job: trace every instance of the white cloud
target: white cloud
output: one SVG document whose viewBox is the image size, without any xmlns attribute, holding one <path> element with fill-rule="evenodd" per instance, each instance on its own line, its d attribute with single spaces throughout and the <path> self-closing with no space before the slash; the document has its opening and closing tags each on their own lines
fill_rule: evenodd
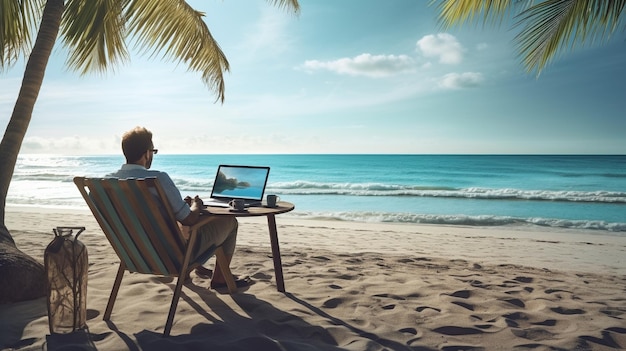
<svg viewBox="0 0 626 351">
<path fill-rule="evenodd" d="M 406 55 L 373 55 L 365 53 L 352 58 L 343 58 L 331 61 L 306 60 L 302 67 L 307 71 L 326 70 L 340 74 L 344 74 L 356 76 L 381 77 L 389 76 L 402 73 L 415 72 L 415 63 L 413 59 Z"/>
<path fill-rule="evenodd" d="M 120 149 L 119 138 L 109 137 L 111 138 L 98 138 L 75 136 L 65 136 L 57 138 L 53 137 L 47 137 L 34 136 L 30 137 L 26 137 L 22 145 L 20 153 L 25 154 L 64 154 L 68 155 L 87 154 L 114 154 L 121 153 Z"/>
<path fill-rule="evenodd" d="M 473 87 L 477 86 L 484 81 L 484 77 L 481 73 L 473 72 L 466 72 L 461 74 L 457 73 L 450 73 L 445 75 L 440 79 L 438 84 L 440 88 L 447 89 L 459 89 Z"/>
<path fill-rule="evenodd" d="M 419 52 L 426 57 L 433 57 L 438 58 L 439 63 L 448 64 L 458 64 L 462 61 L 464 49 L 454 36 L 446 33 L 442 33 L 434 35 L 426 35 L 416 42 L 418 52 Z"/>
</svg>

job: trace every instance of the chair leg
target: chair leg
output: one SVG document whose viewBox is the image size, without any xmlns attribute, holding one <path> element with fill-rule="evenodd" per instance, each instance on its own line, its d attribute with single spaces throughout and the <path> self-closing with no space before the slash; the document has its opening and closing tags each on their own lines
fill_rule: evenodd
<svg viewBox="0 0 626 351">
<path fill-rule="evenodd" d="M 216 260 L 220 268 L 221 272 L 224 277 L 230 294 L 236 293 L 237 291 L 236 282 L 235 284 L 234 278 L 230 269 L 228 260 L 226 256 L 222 247 L 218 247 L 215 252 Z"/>
<path fill-rule="evenodd" d="M 103 318 L 106 321 L 110 320 L 111 313 L 121 284 L 122 279 L 126 269 L 124 262 L 120 262 L 120 266 L 119 266 L 115 281 L 107 304 Z"/>
<path fill-rule="evenodd" d="M 174 317 L 176 312 L 177 305 L 182 291 L 183 283 L 184 285 L 185 276 L 183 275 L 177 278 L 177 282 L 172 300 L 171 305 L 166 323 L 164 331 L 163 336 L 169 336 L 171 331 L 172 326 Z"/>
<path fill-rule="evenodd" d="M 194 245 L 197 237 L 196 233 L 195 231 L 190 234 L 190 239 L 187 245 L 183 262 L 182 266 L 179 273 L 170 308 L 164 330 L 163 336 L 169 336 L 172 326 L 177 306 L 185 279 L 186 275 L 190 268 L 190 263 Z"/>
</svg>

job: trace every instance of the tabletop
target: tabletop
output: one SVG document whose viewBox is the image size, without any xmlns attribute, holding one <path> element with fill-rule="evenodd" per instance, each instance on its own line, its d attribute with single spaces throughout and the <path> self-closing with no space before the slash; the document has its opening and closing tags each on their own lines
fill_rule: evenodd
<svg viewBox="0 0 626 351">
<path fill-rule="evenodd" d="M 291 203 L 283 201 L 279 201 L 276 207 L 256 206 L 250 207 L 243 211 L 236 211 L 230 208 L 216 207 L 211 207 L 209 206 L 204 209 L 203 213 L 207 213 L 213 215 L 233 215 L 239 217 L 244 217 L 263 216 L 274 215 L 284 213 L 291 211 L 295 208 L 295 205 Z"/>
</svg>

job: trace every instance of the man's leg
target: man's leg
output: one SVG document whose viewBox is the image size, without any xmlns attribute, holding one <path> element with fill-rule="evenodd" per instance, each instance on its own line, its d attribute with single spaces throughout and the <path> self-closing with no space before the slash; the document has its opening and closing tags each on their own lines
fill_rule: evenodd
<svg viewBox="0 0 626 351">
<path fill-rule="evenodd" d="M 238 228 L 238 222 L 234 216 L 219 216 L 199 229 L 198 245 L 196 247 L 196 253 L 200 253 L 208 249 L 214 245 L 221 246 L 223 249 L 228 262 L 230 264 L 235 251 Z M 217 262 L 215 268 L 212 274 L 211 287 L 225 285 L 225 279 Z"/>
<path fill-rule="evenodd" d="M 225 217 L 233 220 L 224 223 L 220 223 L 220 229 L 225 231 L 229 234 L 221 245 L 225 253 L 226 259 L 229 266 L 234 254 L 238 229 L 238 223 L 235 217 Z M 225 278 L 222 273 L 219 263 L 216 262 L 211 282 L 211 287 L 221 286 L 225 285 Z"/>
</svg>

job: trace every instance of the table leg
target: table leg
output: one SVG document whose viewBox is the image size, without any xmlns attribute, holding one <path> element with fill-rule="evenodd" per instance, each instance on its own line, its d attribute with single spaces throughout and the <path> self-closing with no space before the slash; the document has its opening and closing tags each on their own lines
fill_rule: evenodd
<svg viewBox="0 0 626 351">
<path fill-rule="evenodd" d="M 276 226 L 275 217 L 272 213 L 267 216 L 271 245 L 274 267 L 275 274 L 277 287 L 277 290 L 281 292 L 285 292 L 285 288 L 283 276 L 282 265 Z"/>
</svg>

